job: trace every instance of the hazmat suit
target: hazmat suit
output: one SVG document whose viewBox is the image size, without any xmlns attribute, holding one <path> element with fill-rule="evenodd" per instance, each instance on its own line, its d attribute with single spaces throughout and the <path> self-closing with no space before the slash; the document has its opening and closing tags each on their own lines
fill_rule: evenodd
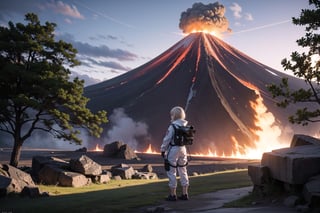
<svg viewBox="0 0 320 213">
<path fill-rule="evenodd" d="M 188 162 L 186 146 L 178 146 L 174 145 L 174 129 L 172 125 L 170 125 L 164 138 L 163 137 L 163 142 L 161 146 L 161 152 L 165 154 L 165 158 L 169 161 L 170 167 L 169 171 L 167 171 L 167 175 L 169 180 L 169 186 L 172 190 L 177 188 L 177 180 L 176 178 L 177 174 L 177 170 L 180 177 L 181 186 L 184 187 L 188 187 L 189 185 L 189 180 L 187 172 L 187 168 L 186 166 Z M 183 119 L 178 119 L 174 121 L 170 124 L 181 126 L 186 126 L 188 122 L 189 121 L 187 121 Z"/>
</svg>

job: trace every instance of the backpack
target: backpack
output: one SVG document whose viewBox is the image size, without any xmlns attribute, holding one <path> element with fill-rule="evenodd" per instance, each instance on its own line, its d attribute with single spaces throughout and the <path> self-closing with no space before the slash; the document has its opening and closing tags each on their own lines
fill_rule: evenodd
<svg viewBox="0 0 320 213">
<path fill-rule="evenodd" d="M 172 124 L 172 125 L 174 129 L 174 145 L 178 146 L 191 145 L 193 144 L 194 135 L 196 131 L 195 130 L 193 126 L 181 126 Z"/>
</svg>

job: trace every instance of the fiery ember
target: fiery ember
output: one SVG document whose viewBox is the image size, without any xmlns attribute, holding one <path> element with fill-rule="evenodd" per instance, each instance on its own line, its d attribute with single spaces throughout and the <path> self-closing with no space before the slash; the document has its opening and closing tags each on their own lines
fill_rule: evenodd
<svg viewBox="0 0 320 213">
<path fill-rule="evenodd" d="M 152 147 L 150 143 L 148 147 L 148 149 L 143 153 L 152 154 L 159 154 L 161 153 L 154 151 L 156 150 L 152 150 Z"/>
<path fill-rule="evenodd" d="M 99 144 L 96 144 L 96 146 L 94 150 L 92 151 L 101 152 L 104 150 L 101 148 L 100 148 Z"/>
</svg>

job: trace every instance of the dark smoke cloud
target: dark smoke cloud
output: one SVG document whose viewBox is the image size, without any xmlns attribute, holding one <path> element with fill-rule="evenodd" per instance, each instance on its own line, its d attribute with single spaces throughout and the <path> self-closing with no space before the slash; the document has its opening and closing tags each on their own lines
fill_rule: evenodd
<svg viewBox="0 0 320 213">
<path fill-rule="evenodd" d="M 181 13 L 179 28 L 185 33 L 190 33 L 194 31 L 204 31 L 221 33 L 232 30 L 228 27 L 229 23 L 226 17 L 224 16 L 225 12 L 225 8 L 221 3 L 216 2 L 214 3 L 210 3 L 206 5 L 201 3 L 194 3 L 192 7 Z"/>
</svg>

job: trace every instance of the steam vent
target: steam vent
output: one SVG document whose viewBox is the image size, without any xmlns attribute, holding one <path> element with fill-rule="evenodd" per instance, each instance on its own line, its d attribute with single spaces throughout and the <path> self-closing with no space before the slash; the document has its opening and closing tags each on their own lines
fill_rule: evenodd
<svg viewBox="0 0 320 213">
<path fill-rule="evenodd" d="M 283 77 L 289 78 L 290 85 L 294 88 L 306 87 L 305 82 L 275 70 L 258 62 L 211 34 L 199 33 L 192 33 L 185 37 L 163 53 L 149 62 L 135 69 L 117 77 L 85 88 L 85 95 L 90 99 L 88 106 L 92 111 L 107 110 L 109 117 L 115 109 L 122 108 L 127 115 L 136 121 L 143 122 L 148 125 L 148 135 L 137 139 L 138 143 L 136 150 L 145 150 L 150 143 L 154 149 L 158 151 L 170 121 L 169 113 L 171 108 L 177 105 L 184 107 L 190 124 L 194 125 L 197 132 L 194 143 L 190 148 L 191 153 L 204 153 L 213 152 L 218 156 L 249 155 L 262 149 L 259 155 L 268 148 L 275 149 L 280 147 L 283 141 L 289 144 L 294 133 L 307 133 L 308 128 L 293 125 L 288 123 L 288 116 L 296 112 L 294 108 L 284 109 L 277 107 L 271 95 L 265 86 L 271 83 L 279 83 Z M 105 134 L 112 125 L 110 121 L 105 127 Z"/>
</svg>

